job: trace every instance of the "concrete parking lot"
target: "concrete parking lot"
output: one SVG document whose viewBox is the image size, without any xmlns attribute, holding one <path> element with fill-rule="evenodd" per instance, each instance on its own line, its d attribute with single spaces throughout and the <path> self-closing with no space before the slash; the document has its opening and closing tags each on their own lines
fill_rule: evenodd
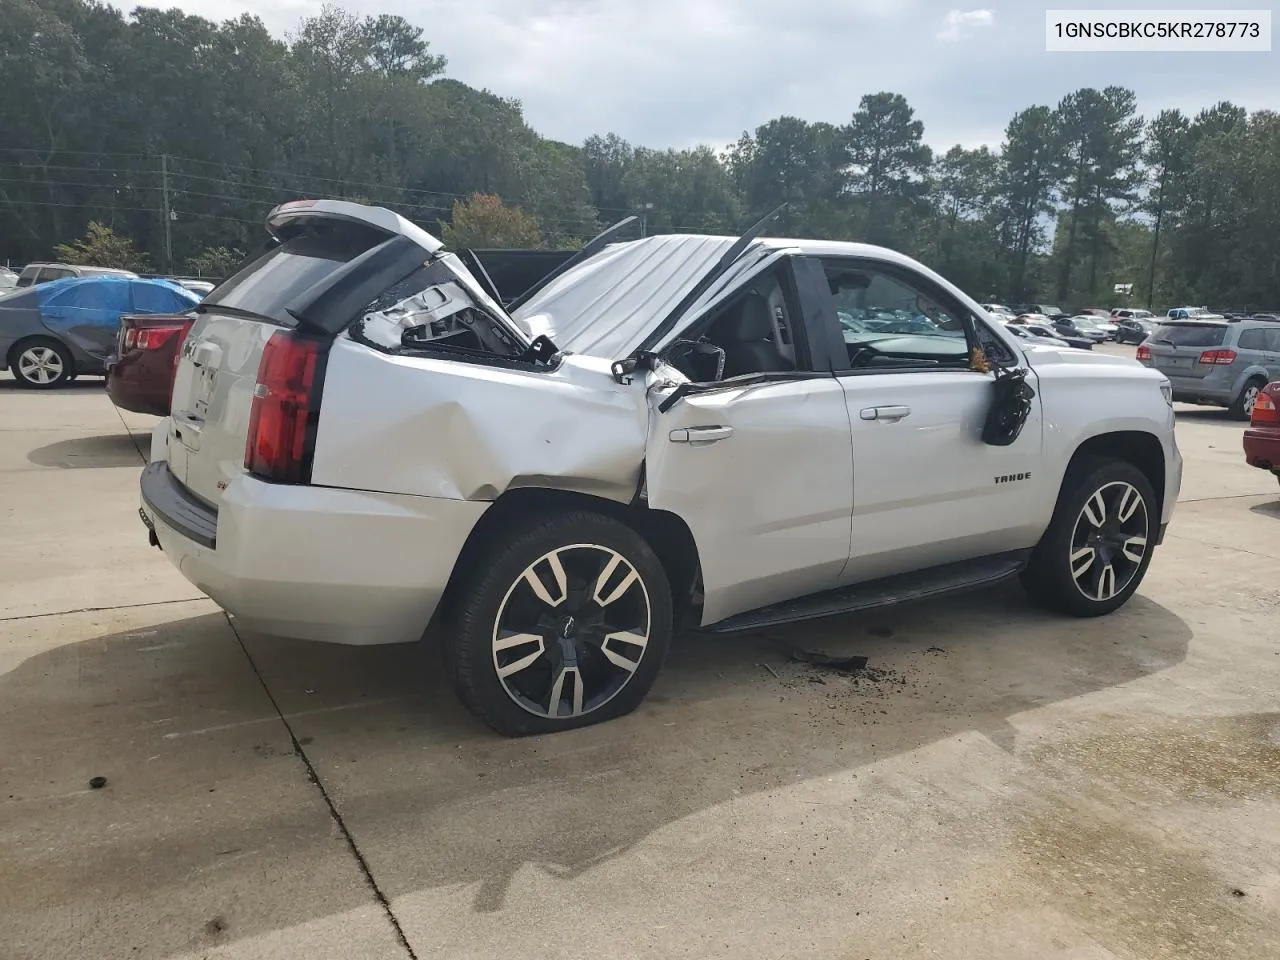
<svg viewBox="0 0 1280 960">
<path fill-rule="evenodd" d="M 1259 960 L 1280 955 L 1280 486 L 1242 461 L 1239 425 L 1218 411 L 1180 407 L 1178 431 L 1187 469 L 1176 518 L 1138 596 L 1117 615 L 1090 622 L 1059 619 L 1032 609 L 1015 587 L 748 638 L 683 638 L 643 708 L 619 721 L 556 737 L 503 741 L 471 719 L 453 699 L 429 650 L 399 648 L 352 649 L 287 641 L 240 632 L 150 547 L 137 516 L 137 481 L 153 419 L 117 412 L 95 379 L 50 394 L 0 384 L 0 958 L 655 958 L 961 958 Z M 774 639 L 810 649 L 870 656 L 871 671 L 857 679 L 789 660 Z"/>
</svg>

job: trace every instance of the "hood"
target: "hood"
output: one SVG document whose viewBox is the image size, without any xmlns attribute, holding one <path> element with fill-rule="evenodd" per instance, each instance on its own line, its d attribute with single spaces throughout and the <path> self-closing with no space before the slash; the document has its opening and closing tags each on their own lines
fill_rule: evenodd
<svg viewBox="0 0 1280 960">
<path fill-rule="evenodd" d="M 1022 348 L 1031 366 L 1035 368 L 1058 364 L 1127 366 L 1137 370 L 1147 370 L 1134 359 L 1115 355 L 1078 349 L 1064 345 L 1058 346 L 1022 341 Z"/>
</svg>

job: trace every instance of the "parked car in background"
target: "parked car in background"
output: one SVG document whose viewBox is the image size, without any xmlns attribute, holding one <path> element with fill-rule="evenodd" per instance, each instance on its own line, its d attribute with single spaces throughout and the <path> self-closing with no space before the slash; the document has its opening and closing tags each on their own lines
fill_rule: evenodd
<svg viewBox="0 0 1280 960">
<path fill-rule="evenodd" d="M 1055 334 L 1051 335 L 1052 331 L 1048 327 L 1044 328 L 1034 325 L 1004 322 L 1004 328 L 1025 343 L 1037 343 L 1043 345 L 1059 347 L 1074 345 L 1064 338 Z M 1085 349 L 1091 349 L 1092 343 L 1086 343 Z"/>
<path fill-rule="evenodd" d="M 462 702 L 481 720 L 507 736 L 556 732 L 628 714 L 645 699 L 679 627 L 743 633 L 1019 578 L 1037 603 L 1075 617 L 1101 616 L 1121 608 L 1138 588 L 1174 512 L 1182 471 L 1166 378 L 1123 359 L 1020 343 L 954 285 L 905 255 L 865 244 L 791 239 L 681 235 L 612 242 L 607 231 L 556 275 L 504 308 L 439 240 L 390 211 L 338 200 L 282 204 L 267 219 L 281 243 L 246 264 L 202 304 L 179 357 L 170 415 L 156 426 L 140 481 L 141 523 L 172 565 L 252 631 L 349 644 L 416 642 L 428 631 L 440 637 L 446 674 Z M 837 316 L 900 312 L 923 314 L 932 326 L 910 333 L 849 329 Z"/>
<path fill-rule="evenodd" d="M 1247 465 L 1270 471 L 1280 480 L 1280 380 L 1267 383 L 1257 395 L 1250 416 L 1250 425 L 1243 433 L 1243 445 Z"/>
<path fill-rule="evenodd" d="M 1051 318 L 1063 317 L 1067 315 L 1061 308 L 1048 304 L 1030 304 L 1025 306 L 1023 312 L 1033 312 Z"/>
<path fill-rule="evenodd" d="M 1150 319 L 1154 316 L 1151 312 L 1146 310 L 1133 308 L 1117 308 L 1111 309 L 1111 315 L 1113 319 L 1117 321 L 1125 319 Z"/>
<path fill-rule="evenodd" d="M 1230 319 L 1208 315 L 1194 318 L 1161 321 L 1148 339 L 1138 347 L 1136 357 L 1140 363 L 1159 371 L 1169 378 L 1175 400 L 1196 404 L 1227 407 L 1232 417 L 1239 420 L 1249 420 L 1259 393 L 1272 380 L 1280 379 L 1280 322 L 1269 318 Z"/>
<path fill-rule="evenodd" d="M 1114 339 L 1118 327 L 1107 318 L 1091 314 L 1078 314 L 1070 318 L 1074 325 L 1086 333 L 1094 332 L 1101 333 L 1104 339 Z"/>
<path fill-rule="evenodd" d="M 1006 305 L 995 303 L 984 303 L 979 305 L 989 313 L 1001 320 L 1012 319 L 1015 315 L 1012 309 Z"/>
<path fill-rule="evenodd" d="M 1076 315 L 1085 315 L 1098 317 L 1104 319 L 1111 317 L 1111 311 L 1100 308 L 1084 308 L 1076 311 Z"/>
<path fill-rule="evenodd" d="M 1182 307 L 1171 308 L 1167 313 L 1166 319 L 1187 319 L 1201 317 L 1210 315 L 1210 311 L 1205 307 L 1191 307 L 1186 306 Z"/>
<path fill-rule="evenodd" d="M 1034 335 L 1050 338 L 1055 338 L 1069 346 L 1079 349 L 1092 350 L 1095 341 L 1085 337 L 1060 333 L 1046 317 L 1039 322 L 1026 322 L 1020 325 Z"/>
<path fill-rule="evenodd" d="M 80 375 L 101 375 L 114 346 L 121 316 L 126 313 L 145 314 L 173 313 L 191 309 L 200 299 L 196 294 L 170 282 L 111 275 L 102 275 L 45 282 L 0 298 L 0 355 L 21 386 L 44 389 L 61 386 Z"/>
<path fill-rule="evenodd" d="M 1080 339 L 1087 339 L 1095 343 L 1102 342 L 1107 339 L 1107 335 L 1101 331 L 1091 326 L 1085 326 L 1064 315 L 1046 317 L 1049 323 L 1059 334 Z"/>
<path fill-rule="evenodd" d="M 174 278 L 174 282 L 195 293 L 204 296 L 212 292 L 215 288 L 215 284 L 211 281 L 200 279 Z"/>
<path fill-rule="evenodd" d="M 173 380 L 182 343 L 197 314 L 189 312 L 180 314 L 126 315 L 121 318 L 115 350 L 106 363 L 106 386 L 109 397 L 118 407 L 135 412 L 160 416 L 169 415 Z"/>
<path fill-rule="evenodd" d="M 16 285 L 20 287 L 34 286 L 62 279 L 79 278 L 98 276 L 109 276 L 133 278 L 138 275 L 130 271 L 112 268 L 76 265 L 57 262 L 36 262 L 26 265 L 22 270 Z"/>
<path fill-rule="evenodd" d="M 1142 343 L 1156 329 L 1157 323 L 1154 318 L 1146 318 L 1131 317 L 1117 320 L 1115 340 L 1120 343 Z"/>
</svg>

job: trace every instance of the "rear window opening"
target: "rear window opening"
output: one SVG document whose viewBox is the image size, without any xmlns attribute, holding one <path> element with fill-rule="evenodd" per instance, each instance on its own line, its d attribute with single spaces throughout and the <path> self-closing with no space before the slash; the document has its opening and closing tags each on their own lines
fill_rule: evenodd
<svg viewBox="0 0 1280 960">
<path fill-rule="evenodd" d="M 364 307 L 350 331 L 353 339 L 385 352 L 428 355 L 443 354 L 464 358 L 518 358 L 524 351 L 499 322 L 478 306 L 445 261 L 436 261 L 424 265 L 386 290 Z"/>
<path fill-rule="evenodd" d="M 285 309 L 295 299 L 350 261 L 387 239 L 386 234 L 363 225 L 329 219 L 317 219 L 306 224 L 305 230 L 272 247 L 244 266 L 203 301 L 206 307 L 225 307 L 246 311 L 270 318 L 284 327 L 293 328 L 297 322 Z"/>
<path fill-rule="evenodd" d="M 1175 346 L 1208 347 L 1222 344 L 1225 338 L 1227 328 L 1224 324 L 1166 323 L 1159 326 L 1151 338 L 1153 343 L 1162 343 Z"/>
</svg>

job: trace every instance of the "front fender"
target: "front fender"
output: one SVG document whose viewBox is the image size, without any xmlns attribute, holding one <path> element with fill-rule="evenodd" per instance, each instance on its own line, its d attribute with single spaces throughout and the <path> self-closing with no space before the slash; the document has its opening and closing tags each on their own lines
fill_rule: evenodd
<svg viewBox="0 0 1280 960">
<path fill-rule="evenodd" d="M 1159 442 L 1163 455 L 1165 480 L 1163 493 L 1162 522 L 1169 522 L 1180 487 L 1182 462 L 1176 443 L 1174 411 L 1161 394 L 1159 386 L 1164 377 L 1155 373 L 1136 377 L 1133 366 L 1126 365 L 1088 370 L 1049 366 L 1040 370 L 1044 437 L 1046 488 L 1043 492 L 1045 516 L 1051 516 L 1068 467 L 1073 457 L 1087 441 L 1110 434 L 1137 432 L 1150 435 Z"/>
</svg>

